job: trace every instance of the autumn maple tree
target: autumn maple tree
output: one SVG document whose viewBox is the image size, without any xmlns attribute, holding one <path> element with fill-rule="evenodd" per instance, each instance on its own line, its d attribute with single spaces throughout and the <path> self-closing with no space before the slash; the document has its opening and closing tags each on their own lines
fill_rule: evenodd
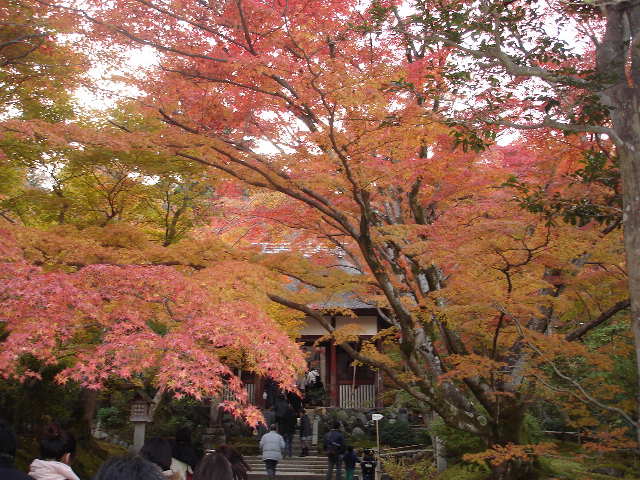
<svg viewBox="0 0 640 480">
<path fill-rule="evenodd" d="M 136 150 L 127 142 L 127 151 L 95 142 L 86 148 L 51 139 L 53 130 L 74 124 L 90 139 L 96 132 L 93 122 L 81 118 L 72 91 L 81 82 L 85 57 L 65 41 L 69 18 L 37 2 L 19 1 L 2 6 L 2 95 L 3 135 L 0 146 L 0 211 L 3 221 L 0 245 L 0 329 L 2 341 L 1 377 L 22 379 L 39 378 L 41 366 L 59 365 L 58 383 L 73 381 L 83 387 L 87 397 L 116 377 L 134 386 L 154 386 L 160 399 L 164 392 L 198 398 L 220 397 L 224 389 L 236 399 L 225 406 L 254 426 L 261 414 L 247 403 L 246 393 L 240 380 L 235 359 L 242 356 L 244 368 L 274 379 L 285 388 L 292 388 L 295 375 L 302 367 L 302 356 L 288 333 L 266 310 L 269 302 L 263 290 L 233 295 L 234 285 L 240 275 L 248 284 L 265 285 L 274 281 L 263 271 L 242 266 L 220 238 L 201 238 L 196 231 L 211 216 L 215 201 L 211 192 L 215 179 L 202 177 L 202 167 L 170 162 L 155 152 Z M 118 132 L 138 117 L 128 118 L 125 104 L 111 117 L 119 123 L 111 128 Z M 153 129 L 153 125 L 136 123 L 137 128 Z"/>
<path fill-rule="evenodd" d="M 380 370 L 394 384 L 408 393 L 426 414 L 437 413 L 448 426 L 479 436 L 488 450 L 468 460 L 488 462 L 496 479 L 532 478 L 535 457 L 553 447 L 526 444 L 519 432 L 534 392 L 542 390 L 568 412 L 577 426 L 607 429 L 602 415 L 637 429 L 635 409 L 603 380 L 611 371 L 613 350 L 630 349 L 627 335 L 616 344 L 593 345 L 579 341 L 606 322 L 625 322 L 627 279 L 620 233 L 615 219 L 603 227 L 589 219 L 577 227 L 549 220 L 547 200 L 555 193 L 568 204 L 581 197 L 615 211 L 619 182 L 578 185 L 585 157 L 611 152 L 614 138 L 527 134 L 506 148 L 488 147 L 508 119 L 459 116 L 474 111 L 484 97 L 462 109 L 457 106 L 470 95 L 457 53 L 475 54 L 459 44 L 462 38 L 436 37 L 431 28 L 468 23 L 450 4 L 438 4 L 438 23 L 428 17 L 429 4 L 420 1 L 406 18 L 391 2 L 309 1 L 181 1 L 127 0 L 42 3 L 78 16 L 78 30 L 102 48 L 154 47 L 158 63 L 141 74 L 120 78 L 140 90 L 139 114 L 161 128 L 141 128 L 113 115 L 106 127 L 88 132 L 79 125 L 5 122 L 4 129 L 18 139 L 44 138 L 56 146 L 142 151 L 163 163 L 185 162 L 202 167 L 209 176 L 226 178 L 216 185 L 226 214 L 212 219 L 210 227 L 232 243 L 286 242 L 289 250 L 265 256 L 246 246 L 236 273 L 271 272 L 280 280 L 261 286 L 271 301 L 315 318 L 354 359 Z M 132 306 L 134 312 L 157 312 L 165 323 L 174 321 L 165 303 L 190 326 L 188 309 L 226 308 L 223 303 L 183 305 L 183 293 L 201 287 L 190 280 L 207 278 L 197 259 L 136 260 L 132 275 L 146 262 L 150 277 L 137 283 L 142 292 L 132 295 L 126 279 L 114 293 L 95 293 Z M 390 326 L 371 342 L 358 343 L 355 324 L 336 331 L 326 319 L 331 315 L 350 315 L 345 309 L 321 310 L 335 295 L 352 295 L 375 307 Z M 182 289 L 167 288 L 166 300 L 158 304 L 152 295 L 156 269 L 170 265 L 194 270 L 189 275 L 174 273 Z M 121 263 L 98 260 L 69 274 L 79 289 L 104 272 L 116 274 Z M 528 105 L 518 98 L 492 102 L 519 112 Z M 545 186 L 537 199 L 529 199 L 530 186 Z M 398 346 L 399 358 L 385 354 L 385 344 Z M 605 157 L 603 166 L 616 170 L 615 160 Z M 196 390 L 177 382 L 175 388 L 197 394 Z M 108 307 L 106 324 L 118 326 Z M 91 365 L 91 375 L 100 375 L 101 365 Z M 522 209 L 514 197 L 537 208 Z M 615 439 L 629 446 L 621 429 Z M 503 8 L 521 9 L 517 2 L 508 2 Z M 240 279 L 234 286 L 240 293 L 246 285 Z M 185 327 L 176 324 L 175 336 Z"/>
<path fill-rule="evenodd" d="M 422 62 L 425 50 L 440 47 L 450 49 L 452 61 L 445 76 L 430 78 L 425 89 L 435 93 L 445 105 L 455 97 L 440 92 L 454 92 L 463 96 L 466 107 L 449 110 L 446 114 L 452 123 L 464 128 L 464 140 L 481 144 L 497 130 L 507 128 L 523 131 L 539 130 L 569 135 L 589 134 L 598 139 L 609 139 L 614 147 L 609 164 L 615 163 L 621 179 L 621 207 L 615 215 L 606 217 L 623 225 L 634 341 L 636 345 L 636 361 L 640 362 L 640 205 L 638 110 L 640 67 L 637 45 L 640 28 L 638 3 L 617 1 L 541 2 L 495 1 L 489 0 L 476 3 L 428 1 L 412 2 L 412 15 L 402 16 L 393 5 L 383 13 L 397 35 L 401 36 L 408 55 Z"/>
<path fill-rule="evenodd" d="M 233 254 L 221 238 L 200 233 L 193 227 L 211 214 L 210 182 L 197 182 L 195 169 L 173 163 L 169 169 L 148 168 L 146 153 L 120 152 L 98 148 L 76 152 L 40 141 L 11 137 L 3 146 L 5 168 L 16 171 L 14 185 L 7 181 L 1 201 L 4 219 L 1 293 L 3 334 L 2 377 L 24 379 L 40 376 L 25 359 L 35 360 L 45 365 L 67 364 L 56 378 L 61 383 L 73 380 L 92 392 L 114 378 L 155 387 L 159 400 L 164 392 L 198 398 L 220 396 L 224 388 L 237 398 L 225 406 L 254 425 L 261 415 L 249 405 L 233 359 L 242 354 L 244 369 L 276 379 L 285 388 L 291 388 L 297 371 L 302 367 L 302 356 L 288 334 L 266 312 L 269 302 L 261 286 L 280 286 L 265 271 L 241 262 L 242 256 Z M 238 278 L 255 287 L 250 293 L 233 294 Z M 193 208 L 204 209 L 195 216 Z"/>
</svg>

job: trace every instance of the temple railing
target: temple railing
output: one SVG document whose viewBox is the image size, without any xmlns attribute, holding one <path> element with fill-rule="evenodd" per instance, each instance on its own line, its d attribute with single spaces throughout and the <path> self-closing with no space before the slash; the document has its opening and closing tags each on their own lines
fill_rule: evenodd
<svg viewBox="0 0 640 480">
<path fill-rule="evenodd" d="M 248 404 L 255 404 L 255 392 L 256 388 L 254 383 L 245 383 L 244 388 L 247 393 Z M 222 401 L 235 401 L 236 399 L 235 395 L 226 387 L 225 387 L 222 394 Z"/>
<path fill-rule="evenodd" d="M 339 408 L 374 408 L 376 405 L 376 389 L 375 385 L 356 385 L 355 389 L 353 385 L 348 384 L 344 385 L 339 385 Z"/>
</svg>

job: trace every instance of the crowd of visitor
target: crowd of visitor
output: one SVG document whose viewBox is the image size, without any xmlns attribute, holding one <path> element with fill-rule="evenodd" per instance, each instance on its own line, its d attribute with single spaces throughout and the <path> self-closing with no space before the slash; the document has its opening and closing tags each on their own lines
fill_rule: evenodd
<svg viewBox="0 0 640 480">
<path fill-rule="evenodd" d="M 346 445 L 345 439 L 338 422 L 334 422 L 330 431 L 325 434 L 324 441 L 324 450 L 327 456 L 327 471 L 326 480 L 331 480 L 335 471 L 336 480 L 341 480 L 342 476 L 342 466 L 344 465 L 346 480 L 353 480 L 356 466 L 360 462 L 362 474 L 362 480 L 373 480 L 377 463 L 372 450 L 364 450 L 364 454 L 362 460 L 358 457 L 353 447 Z"/>
<path fill-rule="evenodd" d="M 191 431 L 184 428 L 178 430 L 173 441 L 157 437 L 148 437 L 138 455 L 113 458 L 105 462 L 92 480 L 247 480 L 250 467 L 239 452 L 231 445 L 221 445 L 215 451 L 209 450 L 200 456 L 191 443 Z M 48 425 L 42 432 L 38 439 L 40 455 L 30 463 L 28 474 L 15 469 L 16 437 L 9 425 L 0 420 L 0 480 L 80 480 L 71 467 L 71 462 L 77 446 L 74 437 L 55 424 Z M 268 423 L 262 426 L 264 433 L 259 441 L 268 480 L 275 480 L 278 461 L 293 456 L 293 439 L 298 426 L 300 438 L 300 457 L 308 455 L 312 437 L 312 427 L 310 419 L 301 402 L 281 393 L 274 399 L 272 408 L 265 413 L 265 419 Z M 362 471 L 362 480 L 373 480 L 376 463 L 371 451 L 365 451 L 361 460 L 352 447 L 347 446 L 337 421 L 325 435 L 323 445 L 327 460 L 327 480 L 332 480 L 334 473 L 337 480 L 342 480 L 343 464 L 347 480 L 353 480 L 356 464 L 360 463 Z"/>
<path fill-rule="evenodd" d="M 285 395 L 281 393 L 271 398 L 272 408 L 265 412 L 265 420 L 269 430 L 261 437 L 260 444 L 268 480 L 275 480 L 278 462 L 284 458 L 293 457 L 293 438 L 298 424 L 301 443 L 300 457 L 308 455 L 312 437 L 312 427 L 310 419 L 301 402 L 295 402 L 298 398 L 295 394 Z M 359 462 L 362 470 L 362 480 L 373 480 L 376 466 L 376 460 L 371 450 L 365 450 L 362 460 L 358 457 L 352 446 L 346 446 L 345 438 L 338 422 L 334 422 L 330 431 L 325 434 L 323 445 L 327 458 L 327 469 L 326 480 L 332 480 L 334 473 L 337 480 L 342 480 L 342 470 L 344 465 L 346 480 L 353 480 L 356 466 Z"/>
<path fill-rule="evenodd" d="M 93 480 L 248 480 L 247 472 L 250 468 L 240 453 L 230 445 L 221 445 L 214 451 L 206 451 L 204 455 L 199 455 L 190 442 L 190 432 L 187 428 L 176 431 L 175 441 L 154 437 L 147 439 L 139 454 L 135 455 L 111 458 L 100 467 Z M 38 438 L 39 456 L 30 463 L 28 474 L 15 468 L 15 459 L 17 443 L 15 433 L 7 423 L 0 419 L 0 480 L 80 480 L 71 467 L 72 460 L 76 450 L 75 438 L 56 424 L 47 425 Z"/>
</svg>

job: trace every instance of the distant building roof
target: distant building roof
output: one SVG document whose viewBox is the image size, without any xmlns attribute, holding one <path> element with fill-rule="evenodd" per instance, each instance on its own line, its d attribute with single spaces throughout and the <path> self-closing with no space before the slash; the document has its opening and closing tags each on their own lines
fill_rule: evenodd
<svg viewBox="0 0 640 480">
<path fill-rule="evenodd" d="M 321 302 L 310 304 L 309 307 L 316 309 L 346 308 L 351 309 L 367 309 L 376 308 L 376 305 L 367 303 L 358 298 L 354 293 L 347 292 L 345 293 L 335 293 L 325 300 Z M 333 252 L 336 258 L 336 267 L 344 271 L 354 275 L 360 274 L 359 270 L 349 261 L 343 251 L 337 249 Z M 287 242 L 269 243 L 271 242 L 262 242 L 255 244 L 260 246 L 262 253 L 268 254 L 283 253 L 291 250 L 291 244 Z M 303 253 L 304 256 L 309 256 L 313 254 L 326 249 L 315 246 L 309 246 L 308 250 Z M 293 280 L 285 287 L 293 292 L 299 287 L 301 282 L 297 280 Z M 309 286 L 306 288 L 314 288 Z"/>
<path fill-rule="evenodd" d="M 367 309 L 376 308 L 376 305 L 365 303 L 353 293 L 342 293 L 340 294 L 335 294 L 325 301 L 320 303 L 315 303 L 309 306 L 316 309 L 344 308 L 353 309 Z"/>
</svg>

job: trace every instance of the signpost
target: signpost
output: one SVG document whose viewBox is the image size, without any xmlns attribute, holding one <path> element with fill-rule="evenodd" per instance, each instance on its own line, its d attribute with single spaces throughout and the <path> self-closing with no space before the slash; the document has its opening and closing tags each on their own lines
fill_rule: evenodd
<svg viewBox="0 0 640 480">
<path fill-rule="evenodd" d="M 385 417 L 381 414 L 375 413 L 372 416 L 372 420 L 376 422 L 376 427 L 377 449 L 377 457 L 375 477 L 376 480 L 381 480 L 381 465 L 380 448 L 379 425 L 379 421 Z"/>
</svg>

